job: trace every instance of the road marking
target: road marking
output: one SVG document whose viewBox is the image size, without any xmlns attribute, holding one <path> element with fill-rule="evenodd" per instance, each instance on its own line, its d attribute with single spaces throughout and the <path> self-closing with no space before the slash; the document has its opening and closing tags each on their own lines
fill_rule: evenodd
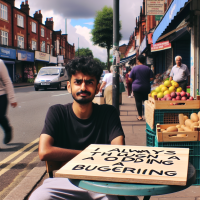
<svg viewBox="0 0 200 200">
<path fill-rule="evenodd" d="M 52 98 L 54 96 L 59 96 L 71 94 L 72 93 L 65 93 L 65 94 L 53 95 L 52 94 Z"/>
<path fill-rule="evenodd" d="M 33 141 L 21 149 L 14 153 L 9 156 L 2 161 L 0 161 L 0 167 L 3 163 L 4 164 L 11 160 L 19 154 L 21 153 L 28 148 L 32 146 L 38 142 L 39 142 L 39 138 L 37 138 L 37 139 Z"/>
<path fill-rule="evenodd" d="M 7 166 L 0 171 L 0 176 L 7 172 L 9 170 L 15 165 L 25 158 L 27 156 L 37 149 L 38 147 L 38 145 L 34 147 L 27 152 L 22 155 L 14 161 L 12 162 Z"/>
</svg>

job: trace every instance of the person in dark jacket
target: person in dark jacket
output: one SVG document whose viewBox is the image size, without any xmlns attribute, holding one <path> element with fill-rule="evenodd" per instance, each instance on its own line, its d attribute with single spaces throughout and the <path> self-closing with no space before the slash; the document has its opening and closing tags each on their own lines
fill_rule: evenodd
<svg viewBox="0 0 200 200">
<path fill-rule="evenodd" d="M 136 105 L 139 117 L 138 115 L 137 119 L 140 121 L 143 120 L 142 113 L 142 102 L 146 100 L 148 100 L 148 95 L 150 92 L 150 83 L 153 79 L 153 73 L 151 69 L 148 66 L 144 65 L 146 59 L 145 56 L 141 55 L 139 55 L 137 59 L 137 66 L 136 66 L 132 69 L 130 74 L 129 76 L 129 80 L 132 84 L 132 89 L 135 97 Z"/>
</svg>

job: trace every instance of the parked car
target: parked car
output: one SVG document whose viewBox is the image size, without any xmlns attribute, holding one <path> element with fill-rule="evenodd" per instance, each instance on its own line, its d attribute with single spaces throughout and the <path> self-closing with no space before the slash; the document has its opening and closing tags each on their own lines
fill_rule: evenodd
<svg viewBox="0 0 200 200">
<path fill-rule="evenodd" d="M 50 66 L 46 67 L 42 67 L 39 71 L 36 78 L 35 79 L 34 83 L 35 91 L 38 91 L 39 89 L 56 88 L 59 90 L 62 88 L 60 87 L 65 87 L 65 89 L 67 89 L 67 85 L 68 77 L 67 73 L 65 69 L 65 67 L 59 66 Z"/>
</svg>

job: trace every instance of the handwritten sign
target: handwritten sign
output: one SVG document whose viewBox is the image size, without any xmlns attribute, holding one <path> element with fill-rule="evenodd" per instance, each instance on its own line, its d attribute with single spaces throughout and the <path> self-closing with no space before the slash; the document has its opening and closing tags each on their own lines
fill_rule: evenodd
<svg viewBox="0 0 200 200">
<path fill-rule="evenodd" d="M 153 184 L 176 185 L 186 185 L 188 168 L 189 149 L 185 148 L 172 148 L 152 147 L 132 146 L 110 145 L 97 145 L 91 144 L 87 148 L 56 172 L 55 177 L 62 177 L 74 179 L 105 181 L 116 182 L 135 183 Z"/>
</svg>

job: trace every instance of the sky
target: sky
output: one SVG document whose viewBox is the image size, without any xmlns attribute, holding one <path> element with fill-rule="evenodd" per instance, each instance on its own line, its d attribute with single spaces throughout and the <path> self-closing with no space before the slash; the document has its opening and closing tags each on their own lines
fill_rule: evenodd
<svg viewBox="0 0 200 200">
<path fill-rule="evenodd" d="M 41 10 L 43 17 L 43 22 L 44 24 L 47 18 L 53 17 L 54 23 L 54 30 L 56 31 L 61 29 L 63 34 L 65 34 L 67 29 L 68 39 L 69 44 L 75 44 L 75 49 L 78 49 L 78 40 L 79 42 L 79 48 L 88 48 L 92 50 L 94 57 L 99 58 L 101 61 L 106 62 L 107 56 L 106 49 L 93 45 L 91 38 L 92 37 L 91 32 L 96 14 L 96 12 L 102 10 L 103 6 L 113 7 L 113 0 L 29 0 L 30 14 L 32 17 L 35 11 Z M 119 44 L 120 45 L 124 44 L 128 44 L 129 38 L 135 29 L 135 19 L 139 16 L 140 12 L 140 8 L 142 5 L 143 0 L 120 0 L 120 19 L 122 26 L 121 32 L 123 37 Z M 15 0 L 15 6 L 19 8 L 21 4 L 22 0 Z M 65 21 L 67 21 L 67 26 L 65 22 Z"/>
</svg>

